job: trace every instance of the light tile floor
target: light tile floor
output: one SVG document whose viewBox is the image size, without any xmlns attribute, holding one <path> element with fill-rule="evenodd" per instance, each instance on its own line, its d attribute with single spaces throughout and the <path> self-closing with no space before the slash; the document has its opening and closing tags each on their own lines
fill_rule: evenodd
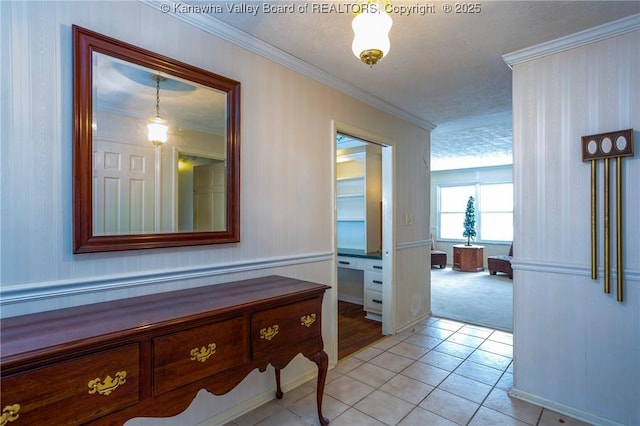
<svg viewBox="0 0 640 426">
<path fill-rule="evenodd" d="M 552 425 L 577 426 L 585 423 L 546 409 L 509 397 L 508 392 L 513 384 L 512 356 L 512 333 L 431 317 L 408 331 L 386 338 L 344 360 L 328 373 L 323 401 L 323 413 L 330 421 L 332 426 L 399 425 L 429 426 L 434 425 Z M 283 400 L 274 400 L 230 422 L 225 426 L 300 426 L 319 425 L 316 409 L 315 379 L 285 393 Z"/>
</svg>

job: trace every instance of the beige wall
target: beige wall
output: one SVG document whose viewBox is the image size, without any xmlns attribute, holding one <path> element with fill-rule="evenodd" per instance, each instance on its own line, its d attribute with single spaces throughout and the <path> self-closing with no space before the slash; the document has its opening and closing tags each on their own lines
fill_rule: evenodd
<svg viewBox="0 0 640 426">
<path fill-rule="evenodd" d="M 394 322 L 399 329 L 430 313 L 428 271 L 426 266 L 429 217 L 428 178 L 429 132 L 255 54 L 224 41 L 139 2 L 1 2 L 0 7 L 2 25 L 1 78 L 3 103 L 0 107 L 2 203 L 0 207 L 2 316 L 14 315 L 271 274 L 279 274 L 334 285 L 334 122 L 346 123 L 394 143 L 397 218 L 411 212 L 415 223 L 409 227 L 396 220 L 396 276 L 397 300 L 412 309 L 399 308 Z M 241 242 L 237 244 L 78 255 L 72 255 L 72 108 L 72 62 L 71 29 L 73 23 L 242 82 Z M 273 375 L 253 373 L 233 392 L 217 398 L 202 392 L 178 422 L 194 425 L 213 416 L 230 416 L 273 396 Z M 325 297 L 323 325 L 324 342 L 333 364 L 336 351 L 336 293 L 330 290 Z M 283 373 L 284 390 L 313 374 L 316 367 L 297 357 Z M 154 420 L 153 424 L 176 424 L 169 422 Z"/>
</svg>

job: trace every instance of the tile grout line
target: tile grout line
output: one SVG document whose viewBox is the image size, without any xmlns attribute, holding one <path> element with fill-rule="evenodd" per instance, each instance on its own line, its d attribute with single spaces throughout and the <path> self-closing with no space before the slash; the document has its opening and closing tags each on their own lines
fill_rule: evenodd
<svg viewBox="0 0 640 426">
<path fill-rule="evenodd" d="M 439 389 L 439 386 L 445 381 L 466 361 L 476 363 L 469 359 L 473 353 L 480 349 L 480 346 L 488 341 L 505 344 L 503 342 L 492 340 L 490 340 L 490 337 L 499 331 L 505 333 L 509 333 L 504 331 L 495 329 L 489 329 L 492 330 L 486 337 L 482 338 L 482 343 L 481 343 L 475 347 L 469 346 L 450 341 L 450 343 L 460 344 L 458 345 L 474 348 L 465 358 L 461 358 L 463 361 L 442 380 L 437 384 L 434 388 L 420 403 L 416 404 L 416 407 L 429 397 L 434 390 Z M 508 365 L 502 370 L 495 369 L 501 372 L 500 377 L 498 379 L 491 387 L 488 393 L 478 405 L 477 409 L 475 410 L 473 414 L 465 424 L 466 426 L 471 422 L 478 412 L 483 406 L 488 397 L 493 391 L 496 387 L 497 383 L 502 379 L 510 366 L 512 365 L 513 361 L 513 357 L 509 357 L 510 361 Z M 455 330 L 443 329 L 452 332 L 452 334 L 431 349 L 426 353 L 428 353 L 434 350 L 443 343 L 449 341 L 450 337 L 458 333 L 461 333 L 473 337 L 479 337 L 474 335 L 469 335 L 460 331 L 466 326 L 471 324 L 464 324 Z M 484 384 L 484 383 L 469 377 L 459 374 L 462 377 Z M 453 394 L 464 399 L 473 403 L 477 403 L 464 397 L 459 395 Z M 522 421 L 520 420 L 501 412 L 497 411 L 499 413 L 505 415 L 514 419 L 518 421 Z M 433 323 L 427 325 L 427 327 L 438 323 L 441 319 Z M 501 354 L 497 354 L 493 352 L 485 351 L 496 355 L 505 357 Z M 482 364 L 478 364 L 484 367 L 493 368 Z M 444 354 L 451 355 L 451 354 L 443 352 L 438 352 Z M 482 328 L 490 330 L 486 327 L 478 327 L 478 328 Z M 441 328 L 436 326 L 437 329 L 444 330 Z M 444 392 L 448 392 L 447 390 L 441 390 Z M 459 322 L 457 321 L 450 320 L 454 322 Z M 437 413 L 432 413 L 437 415 Z"/>
<path fill-rule="evenodd" d="M 491 392 L 495 389 L 496 385 L 502 378 L 513 361 L 512 357 L 508 365 L 502 370 L 486 365 L 469 360 L 472 354 L 479 350 L 481 345 L 488 341 L 505 344 L 502 342 L 489 339 L 493 334 L 499 331 L 505 333 L 509 333 L 501 330 L 478 326 L 471 324 L 462 323 L 458 321 L 435 317 L 430 317 L 438 320 L 424 324 L 424 328 L 429 327 L 433 327 L 450 333 L 446 338 L 442 339 L 438 337 L 427 335 L 424 336 L 438 339 L 440 342 L 431 348 L 428 348 L 427 352 L 417 359 L 410 358 L 390 351 L 388 350 L 399 344 L 405 342 L 410 337 L 416 334 L 422 334 L 415 331 L 412 331 L 410 336 L 408 336 L 403 339 L 394 339 L 391 335 L 387 338 L 398 341 L 394 345 L 381 351 L 382 352 L 368 360 L 363 360 L 354 355 L 350 356 L 362 362 L 359 366 L 352 369 L 344 373 L 339 373 L 341 377 L 345 376 L 350 379 L 369 386 L 371 385 L 348 375 L 350 372 L 365 364 L 369 364 L 386 370 L 394 373 L 394 376 L 380 385 L 374 388 L 375 389 L 352 404 L 347 404 L 337 399 L 335 399 L 349 407 L 345 411 L 347 411 L 352 408 L 362 414 L 371 417 L 370 415 L 356 408 L 355 405 L 369 396 L 374 392 L 378 390 L 413 405 L 413 408 L 404 416 L 398 421 L 400 422 L 408 416 L 437 389 L 445 381 L 466 361 L 468 361 L 486 368 L 494 369 L 501 372 L 500 376 L 483 399 L 482 403 L 478 403 L 469 399 L 442 389 L 441 390 L 478 405 L 478 407 L 470 418 L 465 424 L 467 425 L 471 422 L 486 400 Z M 429 383 L 418 381 L 434 388 L 417 404 L 380 389 L 397 376 L 402 374 L 378 365 L 370 362 L 371 360 L 384 353 L 388 353 L 395 356 L 399 356 L 413 361 L 412 364 L 416 362 L 421 362 L 420 359 L 432 351 L 445 355 L 451 356 L 462 360 L 459 364 L 434 386 L 430 385 Z M 473 349 L 466 357 L 460 358 L 450 353 L 437 351 L 436 348 L 446 342 Z M 466 336 L 475 337 L 483 340 L 481 343 L 474 347 L 448 340 L 453 336 L 460 333 Z M 481 337 L 471 334 L 467 334 L 461 331 L 466 326 L 476 327 L 481 329 L 492 330 L 486 337 Z M 446 328 L 441 328 L 436 325 L 442 320 L 449 321 L 462 325 L 454 330 Z M 285 410 L 300 420 L 308 424 L 307 419 L 292 411 L 289 407 L 285 407 Z M 482 384 L 487 384 L 469 377 L 459 374 L 458 375 L 467 379 L 475 381 Z M 431 413 L 447 420 L 453 421 L 436 413 L 426 410 Z M 427 363 L 422 363 L 432 367 L 442 369 L 440 367 Z M 508 358 L 501 354 L 485 351 L 492 354 Z M 374 343 L 363 350 L 374 347 Z M 406 344 L 421 347 L 411 343 Z M 263 421 L 259 421 L 255 426 L 257 426 Z M 344 412 L 343 412 L 335 418 L 340 417 Z M 375 419 L 380 422 L 383 423 L 380 419 Z M 316 423 L 310 423 L 311 426 Z"/>
<path fill-rule="evenodd" d="M 497 330 L 493 329 L 493 330 L 487 337 L 481 338 L 482 342 L 476 347 L 464 358 L 459 358 L 463 360 L 462 361 L 440 381 L 438 383 L 418 404 L 415 404 L 415 407 L 419 407 L 419 405 L 423 402 L 437 389 L 439 389 L 439 386 L 445 381 L 477 350 L 478 350 L 481 345 L 486 342 L 489 338 Z M 435 324 L 439 323 L 442 318 L 437 319 L 439 320 L 425 326 L 427 327 L 433 326 L 441 330 L 445 330 L 451 333 L 447 338 L 443 339 L 436 345 L 427 352 L 435 351 L 442 354 L 453 356 L 452 354 L 444 352 L 440 352 L 435 349 L 443 343 L 447 342 L 449 338 L 459 332 L 464 328 L 466 324 L 464 324 L 455 330 L 445 329 L 435 326 Z M 481 403 L 467 422 L 466 425 L 471 421 L 476 414 L 478 410 L 482 407 L 482 403 Z M 451 394 L 457 396 L 473 403 L 475 402 L 468 399 L 459 395 Z M 400 421 L 406 418 L 411 412 L 408 412 Z M 508 365 L 499 377 L 502 378 L 502 376 L 508 367 Z M 468 379 L 475 380 L 465 376 L 459 375 Z M 439 368 L 438 366 L 434 366 L 430 364 L 424 363 L 434 367 Z M 462 346 L 471 347 L 463 344 L 459 344 Z M 484 401 L 488 396 L 491 391 L 487 395 L 483 400 Z M 450 341 L 450 343 L 458 344 L 458 343 Z M 432 413 L 440 417 L 442 417 L 436 413 Z M 444 418 L 450 421 L 454 421 L 444 417 Z M 451 393 L 445 390 L 441 391 Z M 469 335 L 472 337 L 478 337 L 476 336 Z M 419 359 L 415 361 L 420 362 Z M 487 366 L 485 367 L 492 368 Z M 466 335 L 468 334 L 462 333 Z M 407 339 L 401 340 L 403 341 Z"/>
<path fill-rule="evenodd" d="M 514 416 L 519 415 L 517 408 L 510 405 L 511 409 L 495 408 L 486 405 L 490 395 L 496 390 L 500 390 L 499 398 L 502 399 L 502 392 L 509 393 L 505 389 L 505 384 L 509 387 L 508 379 L 499 387 L 500 382 L 513 372 L 508 371 L 514 364 L 513 353 L 506 355 L 509 346 L 513 352 L 513 342 L 509 343 L 509 334 L 513 339 L 513 333 L 508 331 L 436 317 L 430 317 L 418 323 L 416 327 L 394 336 L 386 336 L 390 341 L 384 345 L 385 349 L 375 348 L 380 353 L 369 355 L 367 360 L 359 358 L 355 355 L 369 348 L 374 348 L 375 344 L 384 340 L 384 338 L 351 355 L 357 362 L 357 366 L 351 368 L 344 373 L 336 372 L 334 380 L 344 377 L 359 383 L 372 387 L 374 389 L 353 403 L 346 403 L 339 397 L 335 397 L 325 394 L 346 407 L 343 411 L 339 411 L 332 421 L 338 419 L 351 409 L 359 415 L 367 416 L 382 424 L 391 426 L 376 416 L 375 411 L 370 413 L 354 407 L 377 390 L 408 403 L 409 412 L 397 420 L 392 419 L 392 426 L 406 420 L 418 408 L 432 415 L 463 426 L 469 426 L 478 415 L 483 406 L 490 411 L 515 421 L 532 426 L 540 426 L 545 416 L 545 411 L 550 411 L 541 406 L 536 418 L 525 413 L 526 421 Z M 461 402 L 450 401 L 454 409 L 464 401 L 478 405 L 466 421 L 460 423 L 436 412 L 419 406 L 431 396 L 435 390 L 454 396 Z M 411 379 L 431 388 L 420 401 L 416 403 L 409 401 L 399 394 L 392 393 L 393 389 L 380 389 L 400 375 L 407 379 Z M 380 384 L 375 386 L 350 376 L 351 372 L 365 364 L 393 373 L 391 377 Z M 456 383 L 464 385 L 459 390 L 454 382 L 454 387 L 448 386 L 449 390 L 440 387 L 454 374 L 469 381 L 469 387 L 475 387 L 471 382 L 476 382 L 489 388 L 487 393 L 477 402 L 455 392 L 467 393 L 465 383 Z M 403 367 L 398 371 L 391 370 L 383 365 L 373 364 L 372 360 L 385 353 L 397 357 L 404 358 L 411 362 L 407 367 Z M 303 412 L 296 408 L 293 401 L 286 405 L 282 404 L 281 408 L 289 415 L 296 419 L 295 424 L 301 423 L 307 426 L 317 426 L 315 417 L 309 417 Z M 426 370 L 424 378 L 416 379 L 409 375 L 401 374 L 404 370 L 417 362 L 434 369 L 441 370 L 447 374 L 442 375 L 433 370 L 431 375 Z M 416 353 L 410 348 L 398 348 L 399 353 L 391 352 L 392 348 L 397 347 L 400 343 L 421 348 L 425 353 L 420 355 L 415 360 Z M 265 417 L 257 422 L 253 422 L 252 426 L 267 425 L 270 417 Z M 494 370 L 500 372 L 496 380 L 492 380 L 492 373 L 488 371 L 486 376 L 482 370 Z M 430 358 L 430 362 L 420 360 L 430 353 L 445 356 Z M 456 346 L 468 348 L 468 352 L 463 358 L 458 355 L 466 351 L 457 350 Z M 464 363 L 473 364 L 470 370 L 459 371 Z M 438 384 L 432 385 L 424 380 L 429 380 L 443 376 L 442 380 L 432 381 Z M 447 359 L 446 357 L 456 358 L 460 361 L 453 367 L 448 366 L 455 360 Z M 230 421 L 229 426 L 239 426 L 237 418 Z M 303 397 L 297 397 L 296 401 L 301 401 L 310 395 L 303 392 Z M 426 347 L 413 342 L 428 342 Z M 406 341 L 417 335 L 423 340 L 416 338 L 410 342 Z M 496 346 L 481 347 L 488 343 L 496 344 Z M 502 401 L 498 401 L 497 407 L 503 407 Z M 435 339 L 436 343 L 433 347 L 428 347 Z M 455 346 L 446 348 L 445 342 Z M 298 410 L 303 414 L 299 414 L 292 410 Z M 482 330 L 488 332 L 485 337 L 481 337 L 485 334 Z M 466 340 L 463 336 L 474 338 Z M 477 352 L 479 356 L 471 359 Z M 467 394 L 475 398 L 476 394 Z M 401 366 L 402 362 L 394 365 Z M 419 327 L 421 332 L 415 331 Z M 456 336 L 456 340 L 449 340 Z M 369 376 L 362 376 L 363 380 Z M 497 368 L 500 364 L 505 366 Z M 563 418 L 558 421 L 563 423 Z M 440 327 L 446 325 L 445 329 Z M 494 383 L 490 385 L 486 382 Z M 451 324 L 447 325 L 448 320 Z"/>
<path fill-rule="evenodd" d="M 460 367 L 464 362 L 468 360 L 468 359 L 482 344 L 486 342 L 491 335 L 496 331 L 494 330 L 493 332 L 489 334 L 486 338 L 483 339 L 482 343 L 475 348 L 456 368 L 447 375 L 447 377 L 440 382 L 436 388 L 436 389 Z M 488 396 L 491 391 L 490 391 L 480 404 L 478 404 L 478 408 L 475 410 L 473 414 L 465 424 L 466 425 L 468 425 L 473 419 L 482 406 L 482 405 Z M 452 335 L 458 332 L 460 329 L 464 328 L 464 324 L 463 326 L 453 333 Z M 456 395 L 464 399 L 469 400 L 459 395 Z M 470 401 L 475 403 L 475 401 L 468 400 Z M 501 378 L 503 373 L 504 375 L 504 370 L 501 376 Z M 445 341 L 447 340 L 443 340 L 443 342 Z"/>
</svg>

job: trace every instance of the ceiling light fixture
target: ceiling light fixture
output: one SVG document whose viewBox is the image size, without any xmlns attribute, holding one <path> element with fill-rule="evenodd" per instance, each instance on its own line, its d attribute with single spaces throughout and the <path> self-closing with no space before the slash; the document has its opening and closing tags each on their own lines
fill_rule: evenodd
<svg viewBox="0 0 640 426">
<path fill-rule="evenodd" d="M 366 0 L 356 6 L 355 16 L 352 22 L 352 26 L 354 33 L 354 37 L 352 45 L 352 50 L 355 56 L 363 62 L 371 67 L 388 54 L 390 47 L 390 42 L 388 34 L 393 22 L 388 12 L 390 4 L 389 0 Z"/>
<path fill-rule="evenodd" d="M 150 78 L 156 82 L 156 113 L 155 117 L 150 118 L 147 125 L 147 132 L 148 140 L 158 147 L 167 142 L 168 138 L 168 121 L 165 119 L 160 117 L 159 112 L 159 104 L 160 100 L 159 95 L 159 90 L 160 82 L 166 81 L 167 79 L 157 74 L 151 74 Z"/>
</svg>

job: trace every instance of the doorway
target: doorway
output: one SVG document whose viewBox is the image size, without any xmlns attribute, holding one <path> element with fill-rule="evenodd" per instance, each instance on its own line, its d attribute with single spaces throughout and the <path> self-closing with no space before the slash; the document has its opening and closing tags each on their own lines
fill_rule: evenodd
<svg viewBox="0 0 640 426">
<path fill-rule="evenodd" d="M 513 234 L 513 169 L 511 165 L 479 167 L 465 169 L 431 171 L 431 214 L 433 249 L 446 253 L 446 267 L 438 268 L 438 264 L 432 260 L 431 279 L 431 307 L 433 315 L 491 328 L 509 331 L 513 330 L 513 281 L 505 274 L 491 275 L 486 268 L 488 256 L 506 256 L 509 252 Z M 470 196 L 474 200 L 476 239 L 468 250 L 464 246 L 467 242 L 462 236 L 469 206 Z M 476 252 L 475 265 L 461 265 L 465 261 L 472 261 Z"/>
<path fill-rule="evenodd" d="M 393 334 L 393 231 L 392 227 L 393 185 L 393 162 L 392 147 L 379 142 L 373 137 L 355 129 L 339 125 L 335 132 L 336 164 L 335 171 L 336 205 L 335 230 L 337 261 L 336 271 L 338 319 L 338 359 L 343 358 L 381 339 L 383 334 Z"/>
<path fill-rule="evenodd" d="M 216 158 L 210 155 L 206 156 L 200 154 L 183 151 L 177 151 L 176 182 L 176 198 L 175 196 L 176 220 L 178 232 L 201 232 L 220 231 L 226 229 L 226 202 L 225 197 L 226 163 L 225 158 Z"/>
</svg>

